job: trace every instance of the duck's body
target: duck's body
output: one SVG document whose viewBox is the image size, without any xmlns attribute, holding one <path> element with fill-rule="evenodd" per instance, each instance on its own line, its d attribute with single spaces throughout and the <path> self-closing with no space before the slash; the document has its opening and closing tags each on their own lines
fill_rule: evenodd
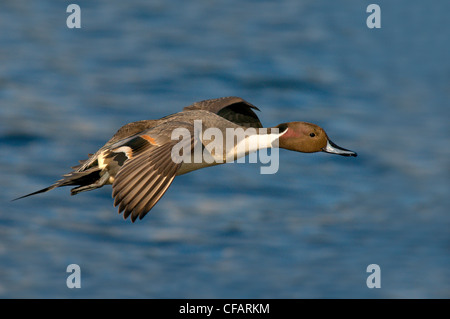
<svg viewBox="0 0 450 319">
<path fill-rule="evenodd" d="M 201 101 L 184 108 L 182 112 L 176 113 L 157 120 L 147 120 L 130 123 L 120 128 L 114 136 L 94 154 L 90 154 L 88 159 L 84 160 L 62 179 L 48 187 L 20 198 L 42 193 L 61 186 L 77 186 L 70 191 L 72 195 L 85 191 L 96 189 L 108 184 L 113 184 L 114 206 L 119 205 L 119 213 L 124 212 L 124 218 L 131 216 L 133 223 L 138 216 L 141 220 L 157 202 L 169 187 L 175 176 L 206 167 L 225 163 L 246 155 L 261 148 L 279 147 L 302 152 L 313 152 L 322 151 L 347 156 L 357 156 L 354 152 L 341 148 L 332 143 L 321 128 L 313 124 L 301 122 L 286 123 L 265 130 L 254 111 L 259 109 L 239 97 L 227 97 L 217 99 Z M 241 132 L 245 130 L 247 134 L 234 138 L 232 143 L 215 143 L 213 148 L 207 145 L 214 139 L 203 139 L 203 134 L 213 132 L 215 139 L 219 135 L 225 137 L 230 130 Z M 200 153 L 202 158 L 196 158 Z"/>
</svg>

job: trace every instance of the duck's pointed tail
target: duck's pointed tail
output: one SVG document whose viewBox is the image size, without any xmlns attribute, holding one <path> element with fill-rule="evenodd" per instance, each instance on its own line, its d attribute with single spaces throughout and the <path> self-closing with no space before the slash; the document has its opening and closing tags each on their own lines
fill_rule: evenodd
<svg viewBox="0 0 450 319">
<path fill-rule="evenodd" d="M 51 190 L 59 186 L 61 186 L 56 183 L 52 185 L 43 189 L 39 190 L 29 194 L 22 196 L 19 197 L 12 200 L 13 201 L 14 201 L 28 197 L 34 195 L 46 192 Z"/>
<path fill-rule="evenodd" d="M 101 187 L 106 183 L 109 176 L 107 173 L 100 177 L 100 171 L 101 171 L 98 167 L 94 167 L 82 172 L 72 172 L 68 174 L 64 175 L 63 179 L 59 180 L 50 186 L 26 195 L 11 200 L 14 201 L 25 198 L 30 196 L 35 195 L 46 192 L 58 187 L 75 185 L 76 187 L 71 190 L 71 194 L 74 195 L 80 192 L 90 190 Z"/>
</svg>

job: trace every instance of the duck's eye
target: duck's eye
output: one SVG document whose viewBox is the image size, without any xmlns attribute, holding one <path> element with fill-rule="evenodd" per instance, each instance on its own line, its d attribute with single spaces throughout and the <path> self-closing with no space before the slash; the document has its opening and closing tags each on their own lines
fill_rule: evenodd
<svg viewBox="0 0 450 319">
<path fill-rule="evenodd" d="M 314 133 L 310 133 L 310 137 L 315 137 L 317 135 Z"/>
</svg>

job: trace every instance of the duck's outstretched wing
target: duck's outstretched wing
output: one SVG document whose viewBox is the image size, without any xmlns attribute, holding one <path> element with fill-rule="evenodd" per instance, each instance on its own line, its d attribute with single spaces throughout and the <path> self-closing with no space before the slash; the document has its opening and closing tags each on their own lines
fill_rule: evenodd
<svg viewBox="0 0 450 319">
<path fill-rule="evenodd" d="M 178 149 L 191 151 L 194 146 L 194 140 L 193 127 L 184 123 L 173 122 L 168 125 L 153 128 L 137 135 L 119 147 L 130 147 L 131 151 L 127 160 L 117 173 L 114 179 L 113 188 L 114 206 L 119 206 L 118 211 L 124 213 L 124 218 L 130 217 L 133 222 L 138 218 L 142 219 L 160 199 L 169 187 L 182 163 L 183 156 L 182 152 L 177 153 L 172 151 L 175 145 L 181 143 Z M 171 140 L 172 130 L 178 127 L 189 127 L 190 137 L 180 141 Z"/>
<path fill-rule="evenodd" d="M 204 110 L 214 113 L 224 118 L 241 126 L 259 128 L 263 127 L 257 115 L 253 110 L 259 110 L 257 107 L 239 97 L 230 96 L 232 97 L 225 97 L 200 101 L 184 108 L 183 111 Z"/>
</svg>

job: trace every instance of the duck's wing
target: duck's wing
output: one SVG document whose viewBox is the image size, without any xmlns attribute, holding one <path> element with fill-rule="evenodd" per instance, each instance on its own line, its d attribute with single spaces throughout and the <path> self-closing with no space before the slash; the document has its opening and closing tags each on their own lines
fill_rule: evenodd
<svg viewBox="0 0 450 319">
<path fill-rule="evenodd" d="M 118 171 L 114 178 L 113 187 L 114 206 L 119 206 L 119 213 L 123 212 L 125 218 L 131 215 L 131 220 L 134 222 L 138 216 L 141 220 L 160 199 L 169 187 L 182 163 L 183 152 L 171 152 L 176 149 L 192 151 L 195 143 L 193 126 L 187 123 L 171 122 L 153 128 L 140 133 L 133 137 L 112 146 L 117 151 L 121 151 L 126 153 L 128 158 L 123 165 Z M 189 137 L 180 141 L 171 139 L 172 131 L 176 128 L 182 127 L 189 131 Z M 173 148 L 176 144 L 180 148 Z"/>
<path fill-rule="evenodd" d="M 241 126 L 259 128 L 263 127 L 257 115 L 253 110 L 259 110 L 257 107 L 239 97 L 230 96 L 232 97 L 225 97 L 200 101 L 184 108 L 183 111 L 205 110 L 216 114 L 224 118 Z"/>
<path fill-rule="evenodd" d="M 162 125 L 152 126 L 161 122 L 142 121 L 128 124 L 120 129 L 105 145 L 94 154 L 89 154 L 88 160 L 81 160 L 79 165 L 72 167 L 73 171 L 65 175 L 59 180 L 50 186 L 32 193 L 16 198 L 15 200 L 49 191 L 55 188 L 65 186 L 78 186 L 71 189 L 71 194 L 74 195 L 80 192 L 95 189 L 113 183 L 113 197 L 115 197 L 115 206 L 119 204 L 119 213 L 123 211 L 125 219 L 130 215 L 133 223 L 137 217 L 143 218 L 162 196 L 170 185 L 178 169 L 182 163 L 182 154 L 171 154 L 173 147 L 178 143 L 182 150 L 190 150 L 194 145 L 194 137 L 192 125 L 182 122 L 163 122 Z M 189 137 L 179 142 L 170 138 L 174 128 L 188 128 Z"/>
<path fill-rule="evenodd" d="M 71 167 L 74 172 L 82 172 L 94 166 L 98 165 L 98 157 L 102 154 L 107 150 L 111 148 L 111 146 L 140 133 L 144 131 L 152 128 L 156 126 L 162 122 L 159 120 L 142 120 L 135 122 L 129 123 L 121 127 L 111 138 L 111 139 L 94 154 L 88 154 L 88 159 L 79 161 L 80 164 L 75 166 Z"/>
</svg>

